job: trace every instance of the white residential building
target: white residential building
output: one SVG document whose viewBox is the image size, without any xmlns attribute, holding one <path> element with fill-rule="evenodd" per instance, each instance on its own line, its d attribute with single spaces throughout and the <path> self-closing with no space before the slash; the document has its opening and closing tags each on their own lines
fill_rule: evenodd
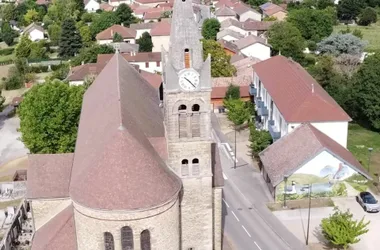
<svg viewBox="0 0 380 250">
<path fill-rule="evenodd" d="M 25 28 L 22 34 L 25 35 L 26 35 L 33 41 L 37 41 L 45 39 L 44 35 L 45 31 L 42 27 L 34 23 L 31 24 Z"/>
<path fill-rule="evenodd" d="M 271 134 L 274 140 L 276 140 L 289 133 L 299 126 L 304 123 L 310 123 L 315 127 L 344 147 L 347 147 L 348 123 L 351 119 L 347 114 L 323 88 L 297 63 L 282 56 L 276 56 L 253 65 L 254 71 L 253 83 L 250 92 L 254 96 L 257 109 L 257 114 L 256 121 L 258 128 L 268 130 Z"/>
<path fill-rule="evenodd" d="M 268 45 L 266 39 L 252 35 L 248 35 L 250 36 L 245 37 L 234 42 L 241 54 L 242 54 L 248 57 L 254 57 L 263 60 L 270 58 L 271 52 L 271 48 L 269 44 Z"/>
<path fill-rule="evenodd" d="M 92 13 L 98 11 L 96 10 L 100 9 L 100 3 L 96 0 L 85 0 L 84 3 L 84 9 L 88 12 Z"/>
<path fill-rule="evenodd" d="M 166 50 L 170 49 L 169 48 L 170 36 L 171 25 L 168 21 L 158 22 L 157 24 L 151 31 L 151 35 L 153 46 L 152 52 L 161 52 L 162 48 Z"/>
</svg>

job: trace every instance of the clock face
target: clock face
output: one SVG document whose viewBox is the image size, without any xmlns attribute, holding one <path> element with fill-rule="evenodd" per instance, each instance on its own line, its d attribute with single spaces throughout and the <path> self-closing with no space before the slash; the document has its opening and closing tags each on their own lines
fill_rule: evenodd
<svg viewBox="0 0 380 250">
<path fill-rule="evenodd" d="M 199 84 L 199 77 L 197 72 L 190 70 L 192 71 L 186 71 L 181 74 L 179 78 L 179 85 L 180 85 L 182 89 L 189 91 L 196 90 Z"/>
</svg>

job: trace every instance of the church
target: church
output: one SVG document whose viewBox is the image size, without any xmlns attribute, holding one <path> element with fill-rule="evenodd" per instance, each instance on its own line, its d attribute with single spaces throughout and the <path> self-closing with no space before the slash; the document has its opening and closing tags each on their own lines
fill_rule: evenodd
<svg viewBox="0 0 380 250">
<path fill-rule="evenodd" d="M 211 114 L 211 77 L 210 56 L 204 61 L 198 26 L 193 18 L 192 0 L 175 0 L 169 51 L 162 51 L 163 65 L 162 102 L 157 91 L 117 52 L 85 93 L 82 105 L 75 152 L 62 154 L 32 154 L 28 156 L 27 198 L 31 205 L 35 231 L 32 243 L 32 250 L 212 250 L 221 250 L 222 234 L 222 195 L 223 179 L 218 148 L 212 139 Z"/>
</svg>

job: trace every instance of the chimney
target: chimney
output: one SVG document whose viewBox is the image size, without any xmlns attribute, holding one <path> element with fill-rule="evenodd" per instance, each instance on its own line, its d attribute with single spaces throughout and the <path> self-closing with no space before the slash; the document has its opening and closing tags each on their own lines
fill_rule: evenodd
<svg viewBox="0 0 380 250">
<path fill-rule="evenodd" d="M 312 83 L 312 93 L 314 93 L 314 83 Z"/>
<path fill-rule="evenodd" d="M 113 38 L 114 32 L 111 28 L 111 35 Z"/>
<path fill-rule="evenodd" d="M 124 23 L 120 23 L 122 24 L 120 25 L 124 27 Z"/>
<path fill-rule="evenodd" d="M 84 65 L 84 61 L 83 62 L 82 60 L 81 65 Z"/>
<path fill-rule="evenodd" d="M 190 68 L 190 56 L 189 49 L 185 49 L 184 56 L 185 68 Z"/>
</svg>

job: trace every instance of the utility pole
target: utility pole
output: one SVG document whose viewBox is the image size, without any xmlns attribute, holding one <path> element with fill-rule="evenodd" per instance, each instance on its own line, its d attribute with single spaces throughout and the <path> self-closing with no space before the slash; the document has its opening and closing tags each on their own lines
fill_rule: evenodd
<svg viewBox="0 0 380 250">
<path fill-rule="evenodd" d="M 312 188 L 312 184 L 309 184 L 309 202 L 308 217 L 307 232 L 306 241 L 306 245 L 308 245 L 309 239 L 309 233 L 310 221 L 311 205 L 311 198 Z"/>
<path fill-rule="evenodd" d="M 370 168 L 371 158 L 371 154 L 373 150 L 373 148 L 368 148 L 369 153 L 368 160 L 368 171 L 370 174 Z"/>
<path fill-rule="evenodd" d="M 236 123 L 234 127 L 235 132 L 235 136 L 234 151 L 234 156 L 235 154 L 234 162 L 234 169 L 236 169 L 236 163 L 237 157 L 236 153 L 237 155 L 236 139 Z"/>
<path fill-rule="evenodd" d="M 286 174 L 284 177 L 284 185 L 285 183 L 284 190 L 284 199 L 283 208 L 287 208 L 286 203 L 286 199 L 287 185 L 287 181 L 288 177 Z"/>
</svg>

